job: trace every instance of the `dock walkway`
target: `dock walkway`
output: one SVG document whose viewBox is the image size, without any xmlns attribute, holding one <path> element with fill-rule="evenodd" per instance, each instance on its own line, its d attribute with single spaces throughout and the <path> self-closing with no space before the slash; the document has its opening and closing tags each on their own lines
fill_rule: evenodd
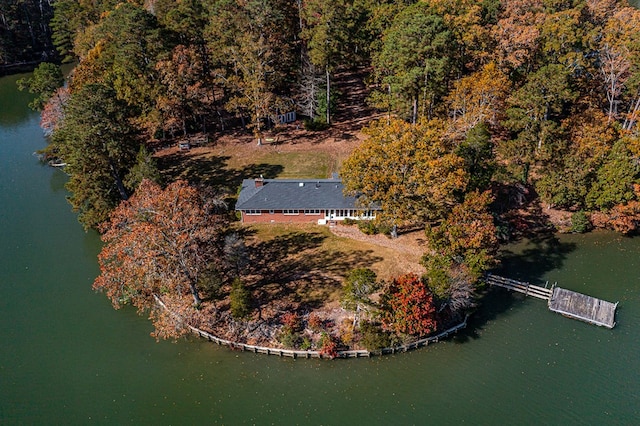
<svg viewBox="0 0 640 426">
<path fill-rule="evenodd" d="M 505 288 L 547 301 L 549 310 L 563 315 L 572 318 L 580 320 L 596 325 L 611 328 L 615 327 L 615 313 L 618 303 L 613 303 L 568 290 L 560 288 L 554 285 L 550 288 L 542 287 L 491 274 L 486 274 L 486 281 L 488 284 Z"/>
</svg>

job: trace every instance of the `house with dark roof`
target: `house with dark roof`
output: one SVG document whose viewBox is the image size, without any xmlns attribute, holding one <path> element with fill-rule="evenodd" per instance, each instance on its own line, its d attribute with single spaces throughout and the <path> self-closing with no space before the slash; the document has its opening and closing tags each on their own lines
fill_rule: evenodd
<svg viewBox="0 0 640 426">
<path fill-rule="evenodd" d="M 375 218 L 376 212 L 381 210 L 377 207 L 362 207 L 357 202 L 357 197 L 343 195 L 343 185 L 341 180 L 337 178 L 327 179 L 268 179 L 259 178 L 243 180 L 235 210 L 241 212 L 241 222 L 246 223 L 269 223 L 312 222 L 320 224 L 325 224 L 330 221 L 340 221 L 346 219 L 363 220 Z"/>
</svg>

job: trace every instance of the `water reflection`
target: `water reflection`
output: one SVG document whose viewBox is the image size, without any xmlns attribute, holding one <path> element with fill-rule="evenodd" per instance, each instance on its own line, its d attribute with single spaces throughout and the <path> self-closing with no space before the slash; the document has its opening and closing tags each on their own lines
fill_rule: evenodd
<svg viewBox="0 0 640 426">
<path fill-rule="evenodd" d="M 575 242 L 559 240 L 557 236 L 552 234 L 539 236 L 505 248 L 501 253 L 502 265 L 496 270 L 496 274 L 503 275 L 513 279 L 525 281 L 539 285 L 545 274 L 552 270 L 561 269 L 569 254 L 576 250 L 577 246 Z"/>
<path fill-rule="evenodd" d="M 14 127 L 26 121 L 32 113 L 29 109 L 23 107 L 27 104 L 35 97 L 27 91 L 20 91 L 16 90 L 16 81 L 21 78 L 29 76 L 31 74 L 19 74 L 0 79 L 0 126 L 7 128 Z"/>
</svg>

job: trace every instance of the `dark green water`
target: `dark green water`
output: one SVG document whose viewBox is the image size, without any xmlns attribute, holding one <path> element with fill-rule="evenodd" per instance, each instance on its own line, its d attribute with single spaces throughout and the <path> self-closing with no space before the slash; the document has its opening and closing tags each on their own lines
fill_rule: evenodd
<svg viewBox="0 0 640 426">
<path fill-rule="evenodd" d="M 282 359 L 235 352 L 202 341 L 154 342 L 149 323 L 129 309 L 114 311 L 103 295 L 93 293 L 90 286 L 98 271 L 95 258 L 100 246 L 96 234 L 84 233 L 65 200 L 65 174 L 39 164 L 32 152 L 44 146 L 37 116 L 27 110 L 28 97 L 15 92 L 14 78 L 0 79 L 0 357 L 0 424 L 329 424 L 637 424 L 640 413 L 640 239 L 624 239 L 608 233 L 563 237 L 554 244 L 528 242 L 513 248 L 503 273 L 535 282 L 557 281 L 564 287 L 620 303 L 617 328 L 608 330 L 570 320 L 549 312 L 543 302 L 495 291 L 472 321 L 470 329 L 455 339 L 412 353 L 368 360 L 330 361 Z"/>
</svg>

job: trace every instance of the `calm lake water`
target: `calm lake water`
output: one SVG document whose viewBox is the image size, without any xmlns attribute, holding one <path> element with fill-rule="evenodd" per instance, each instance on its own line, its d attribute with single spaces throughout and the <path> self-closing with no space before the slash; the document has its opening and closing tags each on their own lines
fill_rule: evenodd
<svg viewBox="0 0 640 426">
<path fill-rule="evenodd" d="M 0 78 L 0 324 L 0 424 L 305 424 L 637 424 L 640 413 L 640 239 L 627 239 L 608 233 L 560 237 L 555 241 L 528 242 L 509 248 L 503 274 L 537 283 L 557 281 L 561 286 L 619 303 L 616 329 L 609 330 L 577 322 L 549 312 L 543 302 L 499 291 L 492 292 L 465 332 L 454 339 L 415 352 L 381 358 L 332 361 L 284 359 L 231 351 L 199 340 L 155 343 L 149 322 L 130 309 L 114 311 L 105 297 L 90 290 L 98 271 L 96 256 L 100 248 L 97 234 L 84 232 L 67 204 L 63 172 L 41 165 L 32 153 L 45 145 L 36 115 L 27 109 L 29 97 L 14 90 L 16 77 Z"/>
</svg>

